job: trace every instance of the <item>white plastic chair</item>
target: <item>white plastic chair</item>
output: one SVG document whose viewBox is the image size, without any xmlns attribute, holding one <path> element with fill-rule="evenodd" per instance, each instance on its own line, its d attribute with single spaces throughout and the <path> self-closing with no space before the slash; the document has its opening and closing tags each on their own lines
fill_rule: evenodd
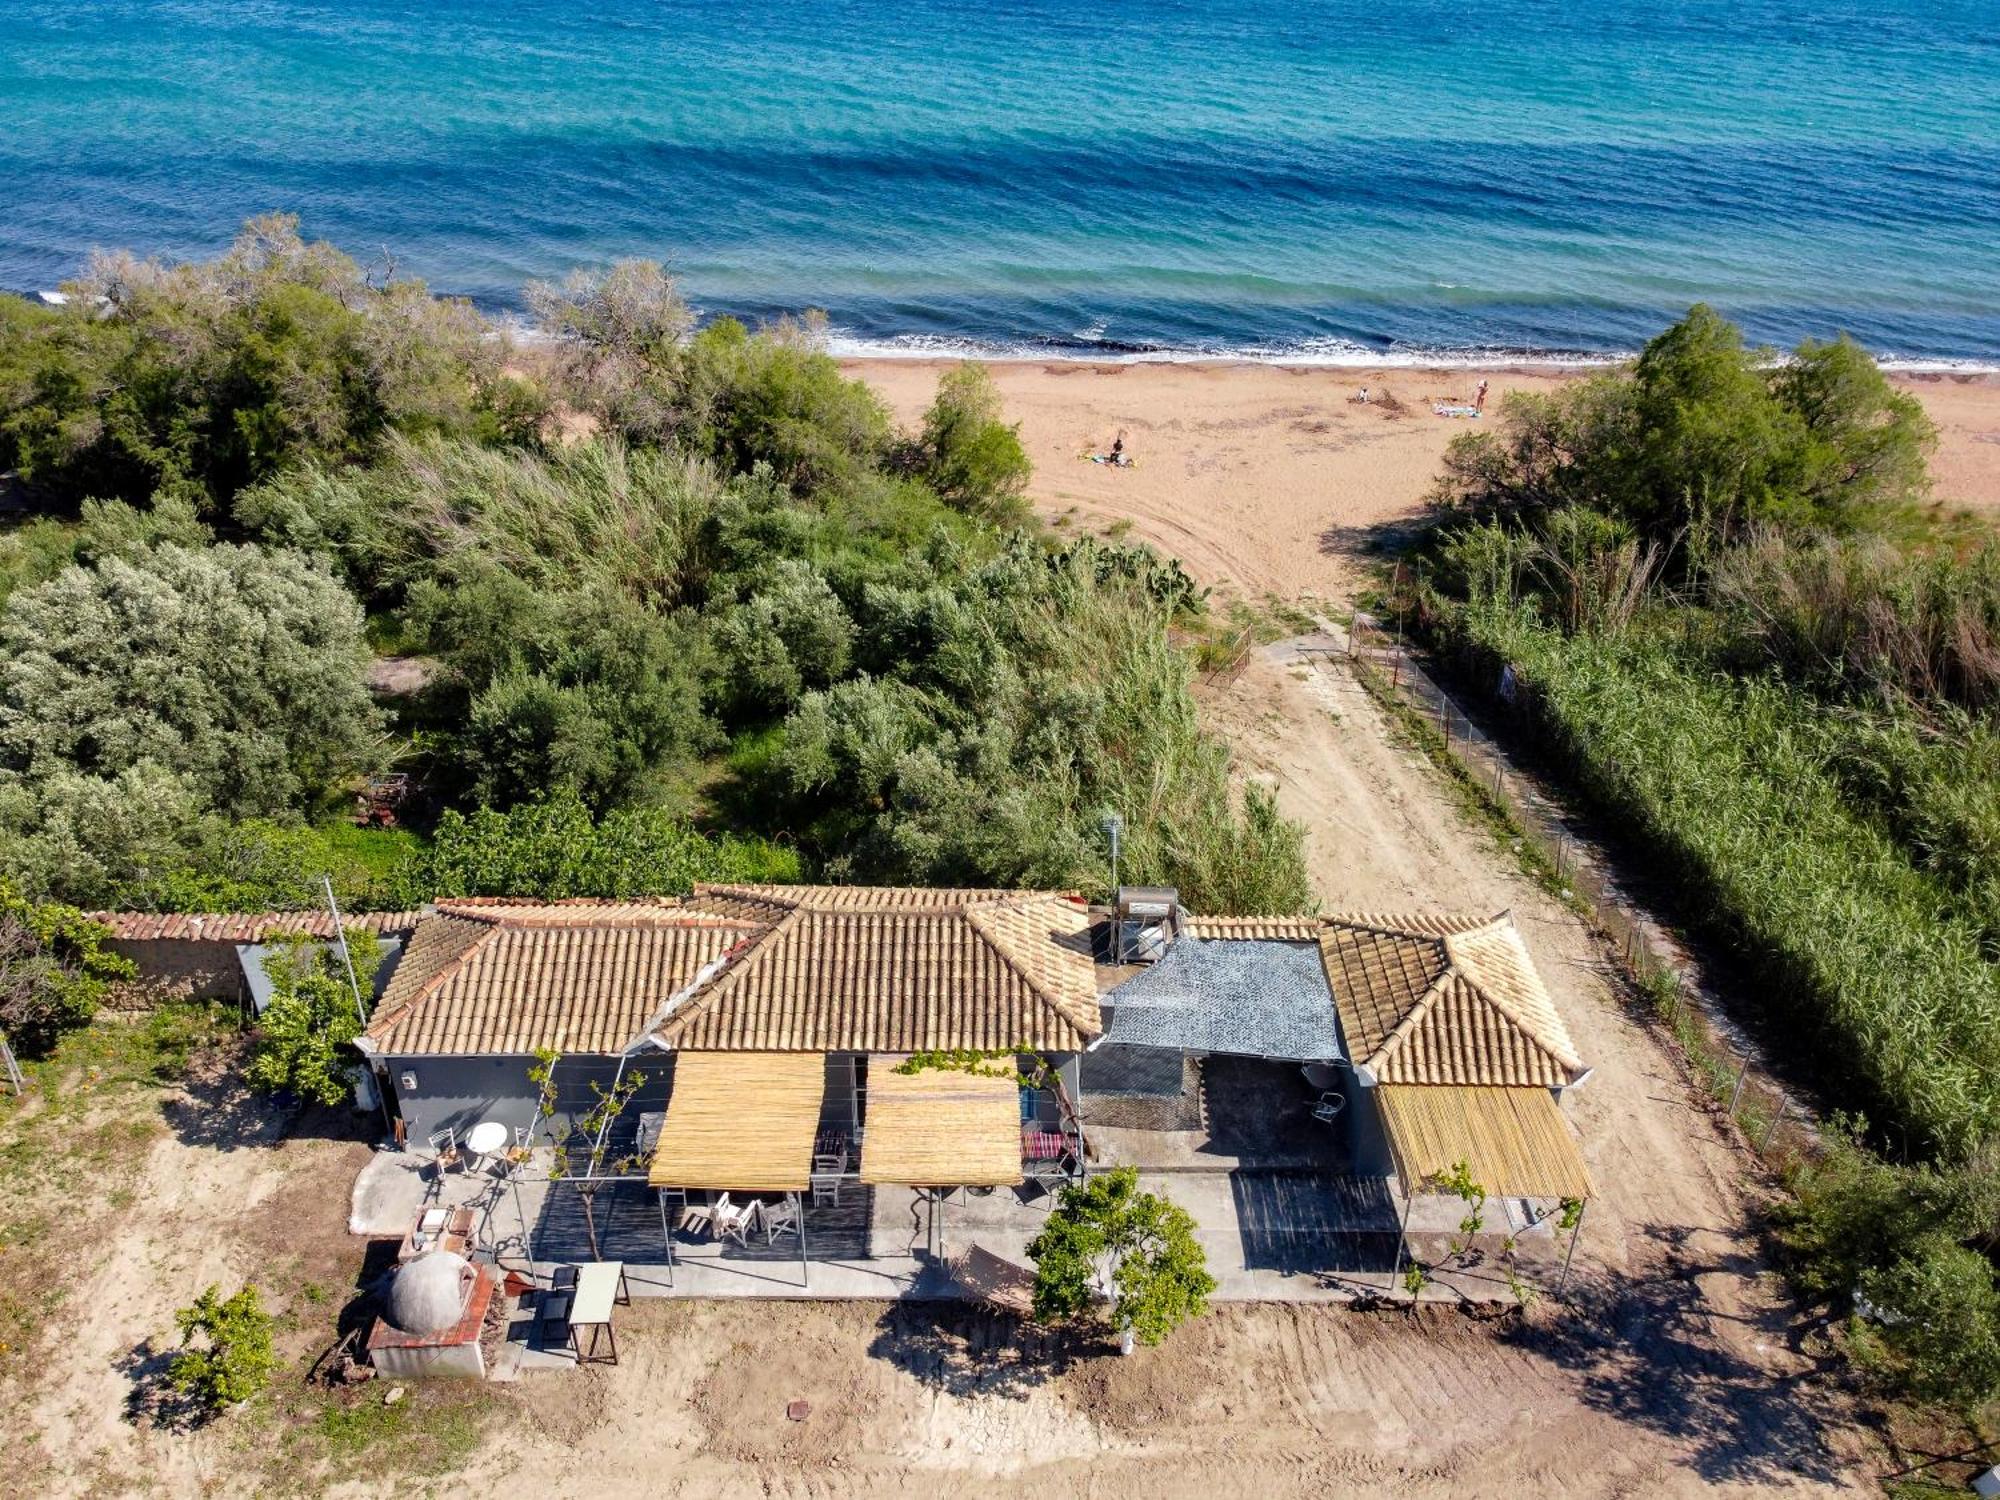
<svg viewBox="0 0 2000 1500">
<path fill-rule="evenodd" d="M 735 1240 L 741 1246 L 748 1249 L 748 1236 L 755 1226 L 759 1205 L 752 1203 L 739 1206 L 730 1203 L 726 1193 L 715 1204 L 712 1221 L 712 1232 L 718 1240 L 725 1237 Z"/>
</svg>

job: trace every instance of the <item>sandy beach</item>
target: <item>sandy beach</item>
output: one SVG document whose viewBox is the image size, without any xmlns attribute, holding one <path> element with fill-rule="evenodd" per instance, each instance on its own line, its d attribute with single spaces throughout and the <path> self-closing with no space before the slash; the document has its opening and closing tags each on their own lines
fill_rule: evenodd
<svg viewBox="0 0 2000 1500">
<path fill-rule="evenodd" d="M 1469 400 L 1479 379 L 1489 379 L 1488 413 L 1509 390 L 1548 390 L 1587 372 L 1538 369 L 1360 369 L 1249 364 L 1114 364 L 1003 362 L 990 366 L 1036 468 L 1030 494 L 1045 516 L 1101 530 L 1127 520 L 1132 533 L 1178 556 L 1204 583 L 1253 596 L 1341 596 L 1356 580 L 1355 552 L 1374 533 L 1418 513 L 1447 442 L 1474 422 L 1433 415 L 1433 402 Z M 1936 500 L 2000 513 L 2000 376 L 1898 375 L 1896 383 L 1916 393 L 1940 430 L 1932 465 Z M 905 425 L 914 425 L 933 394 L 942 361 L 878 359 L 848 362 L 847 369 L 877 387 Z M 1080 455 L 1107 447 L 1121 428 L 1137 463 L 1128 470 L 1092 464 Z M 1348 400 L 1365 384 L 1374 399 L 1366 406 Z"/>
</svg>

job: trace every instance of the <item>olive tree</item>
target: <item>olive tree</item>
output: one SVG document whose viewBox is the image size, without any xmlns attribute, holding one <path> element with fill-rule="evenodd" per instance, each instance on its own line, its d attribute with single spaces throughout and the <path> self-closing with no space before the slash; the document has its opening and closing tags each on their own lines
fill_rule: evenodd
<svg viewBox="0 0 2000 1500">
<path fill-rule="evenodd" d="M 366 691 L 362 610 L 341 584 L 300 555 L 238 545 L 195 549 L 165 543 L 135 557 L 105 556 L 96 567 L 72 566 L 48 582 L 12 595 L 0 620 L 0 773 L 34 788 L 67 774 L 112 781 L 140 766 L 154 766 L 182 781 L 216 810 L 236 816 L 272 815 L 298 809 L 339 789 L 375 755 L 381 719 Z"/>
</svg>

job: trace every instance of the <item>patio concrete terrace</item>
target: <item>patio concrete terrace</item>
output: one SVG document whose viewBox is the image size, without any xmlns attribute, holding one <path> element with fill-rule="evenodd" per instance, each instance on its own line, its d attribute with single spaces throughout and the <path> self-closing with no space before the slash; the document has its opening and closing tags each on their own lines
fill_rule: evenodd
<svg viewBox="0 0 2000 1500">
<path fill-rule="evenodd" d="M 797 1238 L 786 1233 L 772 1243 L 755 1233 L 748 1246 L 673 1229 L 670 1267 L 658 1195 L 640 1179 L 603 1183 L 592 1200 L 598 1254 L 594 1257 L 579 1184 L 549 1180 L 547 1154 L 539 1154 L 510 1181 L 490 1172 L 436 1174 L 430 1162 L 385 1151 L 372 1159 L 356 1180 L 350 1230 L 372 1236 L 401 1236 L 427 1201 L 477 1208 L 477 1249 L 500 1264 L 545 1281 L 554 1265 L 621 1259 L 635 1296 L 955 1299 L 963 1295 L 945 1264 L 974 1244 L 1021 1265 L 1054 1200 L 1035 1188 L 951 1191 L 941 1202 L 917 1190 L 842 1183 L 838 1204 L 804 1204 L 806 1264 Z M 1406 1207 L 1387 1180 L 1306 1169 L 1140 1171 L 1141 1187 L 1167 1195 L 1193 1216 L 1221 1300 L 1338 1302 L 1404 1292 L 1393 1278 L 1398 1227 Z M 1464 1264 L 1438 1273 L 1423 1295 L 1441 1300 L 1511 1301 L 1506 1273 L 1495 1264 L 1503 1239 L 1513 1235 L 1521 1272 L 1548 1285 L 1560 1265 L 1561 1246 L 1549 1220 L 1529 1224 L 1515 1205 L 1494 1202 Z M 1443 1259 L 1464 1211 L 1458 1200 L 1419 1197 L 1411 1210 L 1408 1239 L 1413 1252 L 1430 1261 Z M 680 1201 L 669 1195 L 665 1224 L 677 1222 Z"/>
</svg>

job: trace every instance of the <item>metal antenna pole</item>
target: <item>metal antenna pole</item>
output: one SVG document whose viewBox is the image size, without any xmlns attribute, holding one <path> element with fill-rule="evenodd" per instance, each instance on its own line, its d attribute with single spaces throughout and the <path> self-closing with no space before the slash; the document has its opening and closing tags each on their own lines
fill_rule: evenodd
<svg viewBox="0 0 2000 1500">
<path fill-rule="evenodd" d="M 1122 920 L 1118 910 L 1119 868 L 1123 819 L 1118 813 L 1112 812 L 1102 817 L 1101 826 L 1109 837 L 1112 883 L 1114 947 L 1116 963 L 1124 963 L 1125 937 Z"/>
<path fill-rule="evenodd" d="M 358 980 L 329 874 L 322 874 L 322 883 L 333 924 L 334 935 L 347 972 L 360 1020 L 365 1028 L 368 1019 L 367 1010 L 359 989 Z"/>
</svg>

